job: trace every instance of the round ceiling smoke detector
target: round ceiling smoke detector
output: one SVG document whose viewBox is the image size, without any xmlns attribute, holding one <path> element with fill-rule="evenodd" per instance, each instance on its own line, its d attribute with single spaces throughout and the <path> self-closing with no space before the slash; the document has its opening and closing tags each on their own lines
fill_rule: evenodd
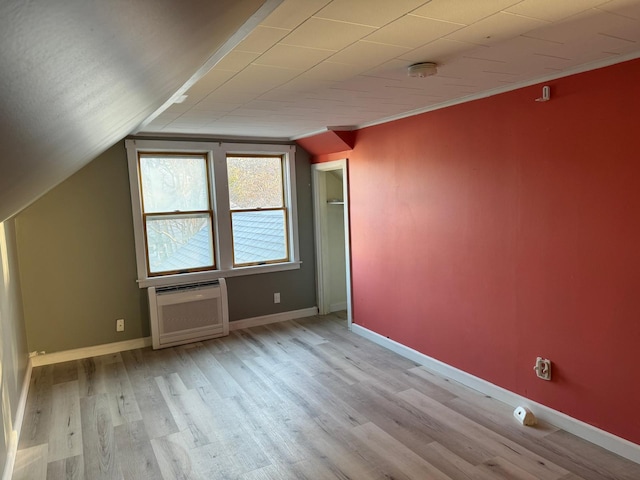
<svg viewBox="0 0 640 480">
<path fill-rule="evenodd" d="M 434 75 L 437 73 L 437 64 L 433 62 L 422 62 L 413 64 L 408 67 L 408 76 L 413 77 L 417 77 L 422 78 Z"/>
</svg>

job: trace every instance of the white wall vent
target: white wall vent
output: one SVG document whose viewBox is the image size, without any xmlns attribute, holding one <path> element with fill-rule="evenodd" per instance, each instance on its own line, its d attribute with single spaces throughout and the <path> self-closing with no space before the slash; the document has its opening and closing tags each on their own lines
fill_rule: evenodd
<svg viewBox="0 0 640 480">
<path fill-rule="evenodd" d="M 156 349 L 228 335 L 229 331 L 227 293 L 225 278 L 221 278 L 213 281 L 185 285 L 154 287 L 148 287 L 152 340 L 153 348 Z"/>
</svg>

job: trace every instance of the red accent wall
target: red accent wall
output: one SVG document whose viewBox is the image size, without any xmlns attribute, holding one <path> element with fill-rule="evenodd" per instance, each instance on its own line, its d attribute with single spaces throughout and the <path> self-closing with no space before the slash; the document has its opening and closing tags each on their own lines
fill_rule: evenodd
<svg viewBox="0 0 640 480">
<path fill-rule="evenodd" d="M 347 154 L 349 161 L 354 322 L 444 362 L 640 445 L 640 244 L 640 60 L 636 60 L 550 82 L 552 100 L 541 104 L 533 100 L 541 95 L 541 84 L 358 131 L 355 148 Z M 537 380 L 532 369 L 537 355 L 553 361 L 553 381 Z M 324 154 L 315 161 L 330 159 Z"/>
</svg>

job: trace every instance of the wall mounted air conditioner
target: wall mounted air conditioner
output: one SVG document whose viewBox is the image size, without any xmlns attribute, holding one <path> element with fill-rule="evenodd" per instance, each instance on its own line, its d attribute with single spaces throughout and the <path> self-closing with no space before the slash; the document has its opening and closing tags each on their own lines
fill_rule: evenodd
<svg viewBox="0 0 640 480">
<path fill-rule="evenodd" d="M 213 281 L 186 285 L 155 287 L 148 287 L 152 340 L 153 348 L 156 349 L 218 337 L 228 335 L 229 330 L 228 321 L 228 309 L 226 284 L 224 277 Z"/>
</svg>

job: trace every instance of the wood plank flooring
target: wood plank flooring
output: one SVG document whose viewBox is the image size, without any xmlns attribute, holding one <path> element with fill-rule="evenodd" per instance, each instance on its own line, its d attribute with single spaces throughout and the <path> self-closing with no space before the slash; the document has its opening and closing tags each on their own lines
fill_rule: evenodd
<svg viewBox="0 0 640 480">
<path fill-rule="evenodd" d="M 13 479 L 20 480 L 97 479 L 171 479 L 194 480 L 227 479 L 251 480 L 266 479 L 492 479 L 553 480 L 640 479 L 640 466 L 551 426 L 522 427 L 513 419 L 511 407 L 443 378 L 346 330 L 344 315 L 334 314 L 232 332 L 228 337 L 157 351 L 145 349 L 34 368 Z"/>
</svg>

